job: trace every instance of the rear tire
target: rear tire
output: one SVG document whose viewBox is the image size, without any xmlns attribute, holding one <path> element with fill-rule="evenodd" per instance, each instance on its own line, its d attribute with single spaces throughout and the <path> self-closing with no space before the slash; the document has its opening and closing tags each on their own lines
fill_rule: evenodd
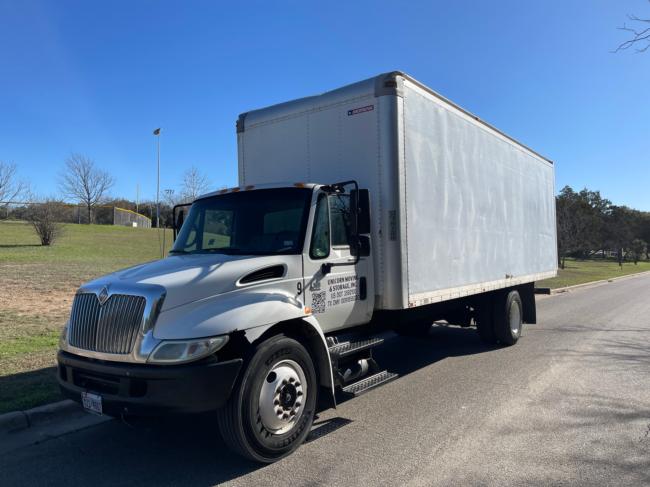
<svg viewBox="0 0 650 487">
<path fill-rule="evenodd" d="M 509 292 L 501 294 L 495 301 L 494 312 L 494 329 L 496 337 L 499 343 L 510 346 L 517 342 L 521 335 L 523 324 L 523 306 L 521 298 L 517 290 L 513 290 Z"/>
<path fill-rule="evenodd" d="M 237 453 L 256 462 L 272 463 L 292 453 L 305 439 L 311 428 L 315 412 L 318 386 L 315 369 L 310 355 L 300 342 L 282 335 L 277 335 L 259 344 L 240 377 L 227 403 L 217 414 L 219 428 L 226 444 Z"/>
</svg>

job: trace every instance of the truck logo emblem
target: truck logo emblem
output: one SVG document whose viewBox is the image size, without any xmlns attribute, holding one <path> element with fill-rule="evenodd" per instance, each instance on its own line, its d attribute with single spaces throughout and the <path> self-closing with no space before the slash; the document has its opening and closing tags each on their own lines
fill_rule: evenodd
<svg viewBox="0 0 650 487">
<path fill-rule="evenodd" d="M 108 299 L 109 298 L 108 287 L 104 286 L 98 296 L 98 298 L 100 306 L 103 306 Z"/>
</svg>

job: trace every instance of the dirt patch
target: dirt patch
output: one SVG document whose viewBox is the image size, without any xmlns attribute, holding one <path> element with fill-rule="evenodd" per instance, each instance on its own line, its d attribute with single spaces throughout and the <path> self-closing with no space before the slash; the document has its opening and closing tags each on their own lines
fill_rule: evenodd
<svg viewBox="0 0 650 487">
<path fill-rule="evenodd" d="M 68 269 L 61 269 L 62 266 L 50 266 L 23 264 L 17 265 L 3 264 L 0 274 L 0 309 L 13 311 L 22 314 L 46 314 L 59 317 L 68 313 L 76 290 L 87 277 Z"/>
</svg>

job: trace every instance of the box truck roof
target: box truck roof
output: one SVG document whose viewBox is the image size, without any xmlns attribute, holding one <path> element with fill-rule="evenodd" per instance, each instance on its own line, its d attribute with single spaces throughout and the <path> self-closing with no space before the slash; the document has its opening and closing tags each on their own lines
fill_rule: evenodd
<svg viewBox="0 0 650 487">
<path fill-rule="evenodd" d="M 392 71 L 321 94 L 302 98 L 243 113 L 239 115 L 236 126 L 238 133 L 243 132 L 246 128 L 299 115 L 306 112 L 320 110 L 323 99 L 327 100 L 327 107 L 349 101 L 354 97 L 365 98 L 369 92 L 374 92 L 374 96 L 379 96 L 393 94 L 402 96 L 402 86 L 405 79 L 471 118 L 538 157 L 552 164 L 554 162 L 465 109 L 443 96 L 404 72 L 398 71 Z"/>
</svg>

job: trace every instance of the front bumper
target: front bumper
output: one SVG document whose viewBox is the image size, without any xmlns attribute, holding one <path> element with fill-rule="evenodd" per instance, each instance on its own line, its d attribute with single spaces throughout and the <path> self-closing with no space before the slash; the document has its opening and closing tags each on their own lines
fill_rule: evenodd
<svg viewBox="0 0 650 487">
<path fill-rule="evenodd" d="M 63 395 L 77 402 L 81 402 L 81 391 L 95 392 L 102 397 L 103 409 L 107 414 L 117 416 L 124 414 L 145 415 L 175 413 L 195 413 L 213 411 L 224 405 L 230 395 L 243 361 L 238 359 L 221 362 L 212 361 L 208 359 L 195 363 L 180 365 L 159 365 L 133 364 L 99 361 L 78 356 L 59 350 L 58 357 L 58 379 Z"/>
</svg>

